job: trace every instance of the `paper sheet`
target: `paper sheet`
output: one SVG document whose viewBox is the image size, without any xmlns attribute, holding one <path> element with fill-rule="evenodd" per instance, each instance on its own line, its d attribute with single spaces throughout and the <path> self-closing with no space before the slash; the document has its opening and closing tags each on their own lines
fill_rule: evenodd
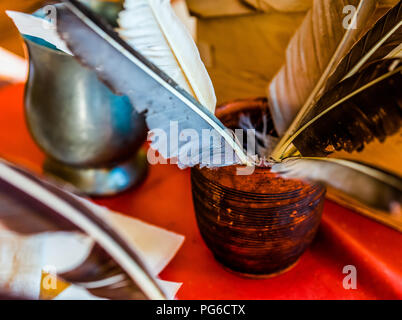
<svg viewBox="0 0 402 320">
<path fill-rule="evenodd" d="M 27 61 L 20 57 L 0 47 L 0 80 L 5 80 L 5 81 L 14 83 L 21 82 L 25 82 L 27 77 L 28 69 L 28 65 Z"/>
<path fill-rule="evenodd" d="M 0 287 L 9 288 L 10 292 L 16 295 L 22 295 L 34 299 L 38 299 L 42 288 L 41 277 L 44 270 L 56 273 L 61 273 L 81 264 L 88 255 L 94 244 L 93 240 L 83 234 L 72 232 L 59 232 L 47 233 L 31 236 L 22 236 L 4 229 L 0 230 Z M 78 198 L 100 214 L 109 217 L 111 225 L 118 227 L 129 244 L 135 246 L 151 273 L 170 299 L 174 298 L 181 284 L 157 279 L 157 275 L 163 270 L 175 255 L 184 241 L 184 237 L 133 218 L 109 211 L 107 208 L 101 207 L 84 199 Z M 84 289 L 74 285 L 70 285 L 58 295 L 56 299 L 99 299 Z"/>
</svg>

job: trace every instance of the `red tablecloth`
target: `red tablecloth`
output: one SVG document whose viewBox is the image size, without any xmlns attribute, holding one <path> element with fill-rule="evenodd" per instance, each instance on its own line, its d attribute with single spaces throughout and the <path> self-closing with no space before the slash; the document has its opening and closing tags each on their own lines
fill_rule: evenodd
<svg viewBox="0 0 402 320">
<path fill-rule="evenodd" d="M 313 244 L 302 257 L 296 267 L 284 274 L 267 280 L 251 280 L 241 278 L 225 270 L 214 259 L 211 253 L 203 242 L 197 228 L 192 203 L 189 171 L 181 171 L 173 165 L 158 165 L 150 168 L 150 172 L 146 181 L 138 188 L 112 198 L 95 201 L 110 208 L 185 235 L 186 241 L 176 257 L 161 275 L 162 279 L 184 283 L 178 294 L 178 299 L 402 299 L 402 234 L 359 215 L 330 201 L 326 202 L 322 221 L 319 232 Z M 0 89 L 0 155 L 26 165 L 39 167 L 44 159 L 43 153 L 35 146 L 26 129 L 23 112 L 23 85 L 16 85 Z M 345 276 L 342 272 L 345 265 L 354 265 L 357 270 L 357 289 L 346 290 L 343 286 L 343 280 Z"/>
</svg>

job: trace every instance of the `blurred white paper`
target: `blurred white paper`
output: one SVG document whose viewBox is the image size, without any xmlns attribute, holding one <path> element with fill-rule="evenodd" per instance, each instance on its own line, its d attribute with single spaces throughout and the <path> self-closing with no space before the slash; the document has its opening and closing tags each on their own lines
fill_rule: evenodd
<svg viewBox="0 0 402 320">
<path fill-rule="evenodd" d="M 31 236 L 23 236 L 0 228 L 0 287 L 7 288 L 11 294 L 19 295 L 38 300 L 40 293 L 42 271 L 54 270 L 54 274 L 65 272 L 81 265 L 89 255 L 95 243 L 90 237 L 77 232 L 57 232 L 47 233 Z M 180 235 L 146 223 L 136 219 L 112 212 L 106 208 L 97 205 L 85 199 L 77 197 L 86 205 L 101 215 L 108 216 L 111 225 L 119 229 L 128 244 L 134 246 L 151 273 L 167 295 L 169 299 L 173 299 L 181 285 L 180 283 L 164 281 L 157 278 L 158 275 L 174 257 L 184 241 L 184 237 Z M 101 299 L 94 296 L 84 289 L 75 285 L 71 285 L 60 294 L 56 299 Z"/>
<path fill-rule="evenodd" d="M 56 297 L 52 300 L 108 300 L 106 299 L 95 296 L 90 293 L 85 289 L 75 285 L 71 285 Z M 176 295 L 182 284 L 180 283 L 172 282 L 156 279 L 156 281 L 161 288 L 163 289 L 169 300 L 174 300 Z"/>
<path fill-rule="evenodd" d="M 44 40 L 48 42 L 53 45 L 60 50 L 68 54 L 72 55 L 71 51 L 70 51 L 65 43 L 59 36 L 56 30 L 56 26 L 52 23 L 46 20 L 32 15 L 14 11 L 7 10 L 6 13 L 11 18 L 21 34 L 36 37 Z"/>
<path fill-rule="evenodd" d="M 40 293 L 42 256 L 41 251 L 41 245 L 39 240 L 32 237 L 31 241 L 27 241 L 27 237 L 22 237 L 14 234 L 8 231 L 1 231 L 0 236 L 0 288 L 5 288 L 11 295 L 21 296 L 33 299 L 38 298 Z"/>
<path fill-rule="evenodd" d="M 28 65 L 27 61 L 20 57 L 0 47 L 0 80 L 4 80 L 8 82 L 14 83 L 21 82 L 25 82 L 27 76 L 28 70 Z"/>
<path fill-rule="evenodd" d="M 135 246 L 140 254 L 144 254 L 143 258 L 151 274 L 155 276 L 161 272 L 174 257 L 184 241 L 184 236 L 180 235 L 143 222 L 140 220 L 123 215 L 115 212 L 111 214 L 110 210 L 104 207 L 99 206 L 82 198 L 79 198 L 85 205 L 89 206 L 95 211 L 102 215 L 105 215 L 109 220 L 110 224 L 120 231 L 127 242 Z"/>
</svg>

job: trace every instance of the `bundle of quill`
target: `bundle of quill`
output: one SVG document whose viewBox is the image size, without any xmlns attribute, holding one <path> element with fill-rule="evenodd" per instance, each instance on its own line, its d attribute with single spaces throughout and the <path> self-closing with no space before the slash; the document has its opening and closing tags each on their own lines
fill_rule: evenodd
<svg viewBox="0 0 402 320">
<path fill-rule="evenodd" d="M 325 156 L 335 151 L 344 150 L 349 152 L 362 150 L 369 143 L 376 139 L 383 142 L 386 137 L 399 132 L 402 125 L 402 64 L 400 59 L 387 59 L 382 61 L 371 64 L 355 75 L 345 80 L 324 95 L 305 117 L 300 128 L 289 138 L 287 148 L 293 152 L 300 154 L 302 158 L 289 160 L 285 157 L 284 161 L 274 166 L 274 170 L 281 173 L 287 177 L 320 181 L 333 188 L 339 193 L 333 197 L 350 204 L 357 200 L 353 208 L 359 208 L 366 214 L 402 231 L 402 178 L 393 173 L 362 163 L 332 158 L 317 158 L 317 156 Z M 380 211 L 374 214 L 372 209 Z"/>
<path fill-rule="evenodd" d="M 347 79 L 325 94 L 303 119 L 300 128 L 288 139 L 287 143 L 292 143 L 303 156 L 324 156 L 335 151 L 343 150 L 350 152 L 363 150 L 366 145 L 376 139 L 382 142 L 389 136 L 398 132 L 402 125 L 402 93 L 401 89 L 402 81 L 402 59 L 388 59 L 369 65 L 354 76 Z"/>
<path fill-rule="evenodd" d="M 353 39 L 353 31 L 345 31 L 341 42 L 337 41 L 327 48 L 316 49 L 322 35 L 316 35 L 314 50 L 308 50 L 305 45 L 306 27 L 311 21 L 309 16 L 290 44 L 287 63 L 270 85 L 270 95 L 275 126 L 282 132 L 289 126 L 271 155 L 273 159 L 281 162 L 274 166 L 274 171 L 280 172 L 287 177 L 322 181 L 368 208 L 389 212 L 382 221 L 401 230 L 402 179 L 397 175 L 363 163 L 331 158 L 321 158 L 335 151 L 343 150 L 349 152 L 361 151 L 369 143 L 375 140 L 382 142 L 389 136 L 398 133 L 402 125 L 402 64 L 398 54 L 402 39 L 402 2 L 398 1 L 395 6 L 380 19 L 353 45 L 345 45 L 345 38 Z M 359 6 L 360 10 L 367 10 L 365 19 L 369 22 L 374 7 L 370 5 L 370 1 L 360 1 Z M 319 59 L 326 55 L 330 63 L 324 69 L 317 73 L 311 71 L 321 66 Z M 330 2 L 323 1 L 315 1 L 310 15 Z M 330 9 L 337 8 L 341 1 L 331 1 Z M 296 59 L 303 58 L 306 64 L 298 67 Z M 336 25 L 340 25 L 342 20 L 338 19 L 331 22 Z M 288 91 L 289 97 L 279 98 Z M 313 81 L 309 84 L 309 71 Z M 298 112 L 294 120 L 289 124 L 296 112 Z M 288 84 L 283 79 L 292 79 Z M 335 53 L 330 48 L 336 47 Z M 293 155 L 299 157 L 290 159 Z"/>
<path fill-rule="evenodd" d="M 205 74 L 193 75 L 193 71 L 202 70 L 195 46 L 186 46 L 179 41 L 187 33 L 186 39 L 192 41 L 191 37 L 170 10 L 166 9 L 168 2 L 161 0 L 144 1 L 138 0 L 131 3 L 121 15 L 121 27 L 124 26 L 123 36 L 135 45 L 135 49 L 125 41 L 106 23 L 76 0 L 66 1 L 63 7 L 58 8 L 57 30 L 60 35 L 74 55 L 80 62 L 94 70 L 98 75 L 114 92 L 126 95 L 139 113 L 144 113 L 148 127 L 151 131 L 152 147 L 160 152 L 165 159 L 176 158 L 179 166 L 184 167 L 196 165 L 215 167 L 240 163 L 248 164 L 252 161 L 245 153 L 233 133 L 225 127 L 208 109 L 212 109 L 212 103 L 206 102 L 207 106 L 200 103 L 211 99 L 212 94 Z M 155 61 L 166 58 L 169 63 L 166 70 L 177 69 L 179 78 L 186 79 L 191 90 L 187 92 L 168 75 L 147 59 L 144 55 Z M 135 33 L 140 31 L 123 21 L 126 13 L 130 11 L 131 5 L 144 9 L 134 11 L 140 15 L 131 18 L 145 25 L 145 35 Z M 152 14 L 155 19 L 141 20 L 141 13 Z M 155 48 L 160 48 L 167 55 L 160 58 Z M 150 36 L 163 31 L 162 37 Z M 174 135 L 180 133 L 179 140 L 175 142 Z M 191 93 L 195 94 L 200 101 L 195 100 Z M 143 55 L 138 51 L 137 47 L 143 50 Z M 171 64 L 178 61 L 179 66 Z M 194 64 L 199 65 L 196 70 Z M 206 92 L 203 88 L 209 88 Z"/>
<path fill-rule="evenodd" d="M 394 134 L 398 131 L 401 125 L 401 94 L 398 88 L 401 84 L 400 67 L 400 60 L 381 60 L 390 57 L 397 56 L 395 52 L 402 42 L 402 2 L 400 1 L 391 9 L 358 41 L 346 52 L 336 65 L 332 66 L 330 71 L 325 71 L 322 75 L 318 85 L 309 93 L 303 75 L 298 75 L 298 81 L 294 84 L 296 90 L 305 91 L 306 102 L 302 101 L 296 105 L 296 109 L 302 107 L 271 155 L 273 159 L 278 160 L 298 152 L 305 156 L 321 156 L 336 150 L 345 150 L 350 152 L 363 149 L 365 144 L 376 138 L 383 142 L 387 136 Z M 314 66 L 315 52 L 308 54 L 305 50 L 307 61 Z M 277 127 L 283 117 L 273 114 L 274 122 Z M 275 105 L 283 101 L 271 95 L 271 103 Z M 304 33 L 303 25 L 296 37 Z M 271 90 L 279 78 L 272 80 Z M 326 1 L 314 1 L 315 6 Z M 283 105 L 280 111 L 287 109 Z M 285 68 L 290 69 L 289 62 Z M 319 51 L 316 56 L 321 56 Z"/>
<path fill-rule="evenodd" d="M 354 4 L 357 12 L 352 16 L 356 28 L 345 28 L 342 14 L 344 5 L 343 1 L 336 1 L 316 0 L 302 25 L 290 42 L 287 53 L 287 62 L 278 74 L 272 81 L 269 87 L 270 106 L 276 128 L 282 137 L 271 156 L 274 160 L 279 160 L 289 153 L 289 138 L 302 127 L 307 117 L 313 113 L 312 109 L 317 108 L 317 103 L 321 97 L 336 86 L 342 81 L 352 76 L 374 61 L 382 59 L 388 56 L 392 57 L 394 51 L 401 45 L 402 39 L 401 25 L 402 21 L 401 0 L 391 9 L 372 27 L 366 30 L 371 23 L 376 7 L 376 1 L 358 1 Z M 313 21 L 320 21 L 320 24 L 327 24 L 333 28 L 332 33 L 322 28 L 313 28 L 314 35 L 310 36 L 309 26 L 312 26 Z M 319 16 L 317 15 L 325 9 L 332 14 Z M 326 104 L 319 109 L 331 107 Z M 347 86 L 348 82 L 342 85 Z"/>
<path fill-rule="evenodd" d="M 368 19 L 373 15 L 376 7 L 376 0 L 361 0 L 349 1 L 337 0 L 333 1 L 325 0 L 315 0 L 312 7 L 305 18 L 302 24 L 289 43 L 286 54 L 286 63 L 270 83 L 268 93 L 271 105 L 271 112 L 275 120 L 275 125 L 278 133 L 282 135 L 289 127 L 295 116 L 299 117 L 314 101 L 315 96 L 320 92 L 328 77 L 340 61 L 364 32 L 363 27 Z M 349 27 L 343 24 L 344 18 L 344 10 L 347 5 L 357 9 L 350 22 L 356 27 Z"/>
<path fill-rule="evenodd" d="M 206 119 L 208 124 L 207 129 L 215 128 L 215 124 L 219 124 L 220 130 L 224 128 L 217 119 L 174 83 L 171 79 L 125 42 L 106 25 L 93 16 L 90 12 L 73 0 L 64 0 L 65 8 L 59 10 L 58 31 L 76 57 L 83 63 L 96 71 L 99 77 L 107 83 L 116 91 L 128 95 L 138 111 L 145 112 L 150 129 L 155 130 L 162 127 L 164 131 L 169 131 L 168 124 L 172 119 L 179 120 L 179 126 L 201 132 Z M 219 151 L 219 156 L 221 160 L 223 154 L 222 150 L 228 146 L 234 150 L 236 157 L 236 161 L 221 161 L 219 165 L 230 165 L 234 163 L 241 163 L 245 164 L 251 162 L 240 146 L 236 143 L 231 133 L 225 136 L 224 145 L 212 145 L 212 149 Z M 215 166 L 211 161 L 205 161 L 201 156 L 204 151 L 201 143 L 196 151 L 197 159 L 193 157 L 191 163 L 209 166 Z M 358 19 L 366 18 L 374 11 L 375 5 L 361 2 L 359 9 L 361 14 L 366 13 Z M 337 42 L 348 43 L 350 48 L 357 37 L 356 32 L 348 32 Z M 164 157 L 180 156 L 180 152 L 169 153 L 163 152 L 168 142 L 164 141 L 158 145 L 154 144 Z M 373 205 L 385 210 L 390 211 L 389 202 L 386 206 L 380 200 L 376 205 L 368 201 L 367 205 Z M 393 61 L 387 67 L 398 68 Z M 143 79 L 143 83 L 133 82 L 137 78 Z M 186 111 L 186 118 L 182 119 L 179 115 Z M 309 163 L 313 166 L 318 165 L 310 159 Z M 207 153 L 211 153 L 211 146 L 207 146 Z M 333 74 L 332 68 L 325 73 Z M 192 143 L 187 145 L 194 149 L 194 144 Z M 339 62 L 345 54 L 339 55 Z M 186 150 L 180 146 L 176 150 Z M 400 199 L 393 196 L 392 199 L 396 198 L 396 204 Z M 372 80 L 362 77 L 366 82 Z M 342 166 L 337 166 L 337 170 L 341 170 Z M 179 114 L 175 113 L 178 109 L 180 110 Z M 365 200 L 364 196 L 359 200 Z"/>
<path fill-rule="evenodd" d="M 87 289 L 96 296 L 114 299 L 166 299 L 165 294 L 150 273 L 140 257 L 135 247 L 127 242 L 125 236 L 108 217 L 96 210 L 92 206 L 66 191 L 6 162 L 0 161 L 0 201 L 1 205 L 0 222 L 7 230 L 23 235 L 33 235 L 48 232 L 60 231 L 67 232 L 78 232 L 77 237 L 69 238 L 73 243 L 75 255 L 70 255 L 58 276 L 64 280 Z M 78 234 L 87 234 L 88 238 Z"/>
</svg>

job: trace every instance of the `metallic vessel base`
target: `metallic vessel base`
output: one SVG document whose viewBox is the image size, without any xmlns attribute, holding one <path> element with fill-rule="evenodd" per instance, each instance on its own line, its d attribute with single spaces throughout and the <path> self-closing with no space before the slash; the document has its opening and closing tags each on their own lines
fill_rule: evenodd
<svg viewBox="0 0 402 320">
<path fill-rule="evenodd" d="M 69 166 L 53 159 L 47 158 L 44 164 L 44 169 L 45 173 L 65 182 L 71 184 L 80 191 L 91 196 L 111 196 L 126 190 L 141 183 L 145 178 L 147 174 L 148 168 L 146 153 L 140 150 L 136 155 L 127 161 L 116 164 L 112 167 L 90 168 L 81 168 Z"/>
</svg>

